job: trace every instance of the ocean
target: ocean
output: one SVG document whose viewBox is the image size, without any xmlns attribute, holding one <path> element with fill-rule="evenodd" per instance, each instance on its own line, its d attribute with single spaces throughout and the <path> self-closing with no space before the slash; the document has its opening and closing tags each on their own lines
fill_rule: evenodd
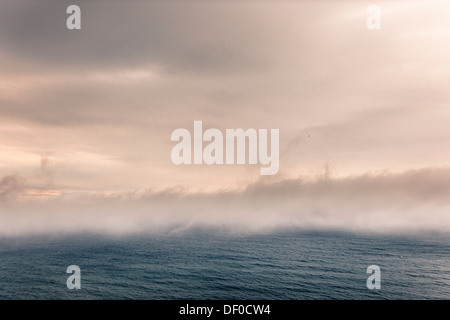
<svg viewBox="0 0 450 320">
<path fill-rule="evenodd" d="M 96 236 L 91 235 L 45 236 L 22 238 L 0 238 L 0 299 L 276 299 L 450 299 L 450 235 L 435 234 L 421 235 L 367 235 L 333 232 L 276 232 L 264 234 L 239 235 L 197 230 L 174 235 Z M 81 290 L 69 290 L 65 284 L 69 275 L 66 270 L 69 265 L 78 265 L 81 270 Z M 371 275 L 365 272 L 370 265 L 378 265 L 381 270 L 381 289 L 368 290 L 366 280 Z"/>
</svg>

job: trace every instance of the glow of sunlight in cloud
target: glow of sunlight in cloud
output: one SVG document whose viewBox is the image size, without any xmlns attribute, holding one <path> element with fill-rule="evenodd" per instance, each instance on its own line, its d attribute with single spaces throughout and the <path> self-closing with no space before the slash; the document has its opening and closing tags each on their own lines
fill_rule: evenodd
<svg viewBox="0 0 450 320">
<path fill-rule="evenodd" d="M 201 226 L 234 230 L 260 231 L 279 228 L 315 228 L 375 231 L 449 230 L 447 181 L 450 155 L 449 140 L 450 13 L 447 0 L 377 1 L 382 8 L 382 28 L 371 32 L 366 27 L 366 8 L 372 1 L 127 1 L 78 1 L 86 14 L 81 32 L 71 32 L 65 28 L 67 3 L 53 0 L 31 1 L 2 0 L 0 8 L 0 236 L 66 232 L 171 232 Z M 192 129 L 193 120 L 202 120 L 205 128 L 255 128 L 280 129 L 280 170 L 276 176 L 260 180 L 259 166 L 176 166 L 170 161 L 172 131 L 178 128 Z M 322 177 L 324 165 L 328 168 L 326 178 Z"/>
<path fill-rule="evenodd" d="M 248 186 L 242 191 L 225 191 L 213 193 L 188 193 L 182 189 L 171 189 L 159 192 L 149 191 L 138 193 L 80 195 L 74 198 L 58 195 L 54 190 L 42 190 L 40 194 L 33 190 L 28 190 L 22 177 L 8 176 L 0 180 L 0 199 L 3 209 L 0 215 L 0 237 L 48 234 L 95 233 L 116 235 L 139 234 L 172 234 L 200 228 L 232 233 L 257 233 L 281 230 L 323 230 L 386 233 L 450 232 L 450 188 L 448 182 L 450 178 L 450 168 L 431 168 L 396 174 L 365 175 L 342 179 L 334 179 L 326 176 L 318 177 L 314 181 L 286 180 L 274 183 L 261 181 Z"/>
</svg>

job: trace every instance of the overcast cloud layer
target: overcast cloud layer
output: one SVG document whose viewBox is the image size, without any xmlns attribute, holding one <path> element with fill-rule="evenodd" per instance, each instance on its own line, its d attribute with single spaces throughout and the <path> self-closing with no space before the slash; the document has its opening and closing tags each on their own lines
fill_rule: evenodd
<svg viewBox="0 0 450 320">
<path fill-rule="evenodd" d="M 382 30 L 371 31 L 366 28 L 366 9 L 373 1 L 78 1 L 82 11 L 82 30 L 72 31 L 66 29 L 66 9 L 73 1 L 45 1 L 3 0 L 0 7 L 0 235 L 52 232 L 90 231 L 122 233 L 180 228 L 199 225 L 249 230 L 267 230 L 271 228 L 330 228 L 373 231 L 449 230 L 448 201 L 450 121 L 450 8 L 447 0 L 377 1 L 382 10 Z M 202 120 L 205 128 L 280 129 L 280 170 L 277 176 L 260 178 L 258 166 L 175 166 L 170 159 L 172 131 L 178 128 L 193 130 L 193 120 Z"/>
<path fill-rule="evenodd" d="M 300 179 L 270 183 L 260 182 L 250 185 L 244 191 L 225 191 L 213 193 L 191 193 L 179 188 L 157 192 L 150 190 L 140 193 L 82 196 L 74 198 L 61 196 L 51 199 L 35 199 L 17 202 L 26 186 L 20 177 L 11 176 L 0 179 L 0 200 L 4 209 L 0 215 L 0 236 L 21 236 L 25 235 L 87 233 L 121 235 L 140 233 L 149 234 L 174 234 L 198 228 L 233 233 L 250 232 L 255 233 L 286 230 L 323 230 L 384 233 L 450 232 L 450 184 L 450 168 L 412 171 L 398 175 L 388 174 L 340 179 L 333 179 L 325 174 L 311 183 Z"/>
</svg>

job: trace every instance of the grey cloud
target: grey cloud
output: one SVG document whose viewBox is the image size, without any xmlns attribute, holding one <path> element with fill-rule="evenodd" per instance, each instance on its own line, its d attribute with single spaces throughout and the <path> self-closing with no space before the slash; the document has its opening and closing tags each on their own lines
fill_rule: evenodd
<svg viewBox="0 0 450 320">
<path fill-rule="evenodd" d="M 70 31 L 66 29 L 66 8 L 72 2 L 66 1 L 47 0 L 37 1 L 4 1 L 0 13 L 0 40 L 2 51 L 14 57 L 25 64 L 38 64 L 54 70 L 76 70 L 94 68 L 132 68 L 148 65 L 158 66 L 168 72 L 183 73 L 223 73 L 247 71 L 253 68 L 258 69 L 263 62 L 260 55 L 254 55 L 250 45 L 242 41 L 251 40 L 251 33 L 256 29 L 244 27 L 248 21 L 244 15 L 233 14 L 234 10 L 213 3 L 173 1 L 166 2 L 160 1 L 76 1 L 82 10 L 82 30 Z M 228 24 L 231 20 L 240 27 L 240 32 L 248 32 L 246 37 L 239 36 Z M 250 14 L 250 10 L 243 7 L 244 11 Z"/>
<path fill-rule="evenodd" d="M 14 215 L 0 212 L 0 236 L 11 236 L 53 233 L 75 233 L 82 232 L 115 234 L 152 233 L 172 233 L 198 228 L 209 228 L 231 232 L 269 232 L 282 229 L 301 230 L 333 230 L 383 233 L 450 232 L 450 188 L 448 182 L 450 178 L 450 168 L 429 168 L 397 174 L 386 173 L 338 179 L 322 176 L 313 181 L 299 180 L 287 180 L 276 182 L 261 181 L 248 187 L 243 191 L 226 191 L 211 193 L 191 193 L 187 190 L 174 188 L 159 192 L 149 191 L 142 193 L 135 192 L 109 195 L 92 195 L 73 198 L 63 196 L 49 200 L 30 201 L 14 206 Z"/>
<path fill-rule="evenodd" d="M 12 171 L 32 170 L 42 154 L 53 154 L 55 161 L 54 180 L 70 189 L 124 190 L 147 187 L 161 188 L 179 183 L 200 188 L 234 187 L 236 182 L 251 181 L 258 176 L 245 175 L 246 166 L 229 170 L 219 167 L 174 167 L 170 161 L 170 133 L 177 128 L 191 128 L 193 120 L 203 120 L 206 127 L 281 128 L 281 170 L 291 177 L 312 172 L 326 161 L 346 174 L 382 168 L 400 169 L 447 164 L 450 154 L 446 145 L 449 138 L 447 103 L 448 22 L 443 15 L 429 17 L 426 9 L 443 3 L 435 1 L 417 1 L 411 7 L 401 2 L 384 1 L 383 29 L 373 33 L 365 28 L 366 2 L 350 1 L 126 1 L 77 1 L 82 7 L 82 31 L 70 31 L 65 28 L 65 9 L 72 1 L 46 1 L 6 0 L 0 2 L 0 138 L 10 154 L 1 159 L 0 176 Z M 117 75 L 125 71 L 155 71 L 155 79 L 122 79 Z M 97 73 L 107 76 L 95 79 Z"/>
<path fill-rule="evenodd" d="M 331 178 L 326 175 L 313 181 L 291 180 L 268 184 L 262 182 L 249 186 L 244 194 L 251 198 L 256 197 L 270 201 L 271 198 L 284 199 L 303 199 L 307 201 L 315 201 L 321 199 L 339 199 L 354 203 L 371 201 L 370 211 L 379 206 L 414 206 L 420 203 L 430 202 L 435 204 L 450 205 L 450 168 L 428 168 L 408 171 L 400 174 L 396 174 L 387 172 L 376 174 L 342 178 Z"/>
<path fill-rule="evenodd" d="M 5 200 L 6 200 L 19 194 L 23 192 L 25 188 L 25 179 L 18 175 L 9 175 L 0 179 L 0 201 Z"/>
<path fill-rule="evenodd" d="M 44 180 L 45 184 L 45 186 L 49 187 L 53 185 L 53 178 L 50 159 L 46 156 L 42 156 L 44 157 L 41 157 L 40 167 L 40 171 L 39 173 L 40 177 Z"/>
</svg>

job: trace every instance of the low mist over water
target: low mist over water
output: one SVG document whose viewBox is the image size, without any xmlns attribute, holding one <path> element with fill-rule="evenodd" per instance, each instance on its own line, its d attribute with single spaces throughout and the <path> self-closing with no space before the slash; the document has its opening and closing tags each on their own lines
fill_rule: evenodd
<svg viewBox="0 0 450 320">
<path fill-rule="evenodd" d="M 423 235 L 413 237 L 375 236 L 366 236 L 343 233 L 308 233 L 288 232 L 243 236 L 205 233 L 197 230 L 183 235 L 151 237 L 123 237 L 119 238 L 75 236 L 71 237 L 44 237 L 9 240 L 0 240 L 0 299 L 7 299 L 430 299 L 447 299 L 450 295 L 449 236 Z M 81 268 L 81 290 L 68 290 L 66 286 L 66 267 L 75 264 Z M 381 290 L 370 290 L 366 288 L 367 267 L 374 264 L 381 268 Z"/>
</svg>

